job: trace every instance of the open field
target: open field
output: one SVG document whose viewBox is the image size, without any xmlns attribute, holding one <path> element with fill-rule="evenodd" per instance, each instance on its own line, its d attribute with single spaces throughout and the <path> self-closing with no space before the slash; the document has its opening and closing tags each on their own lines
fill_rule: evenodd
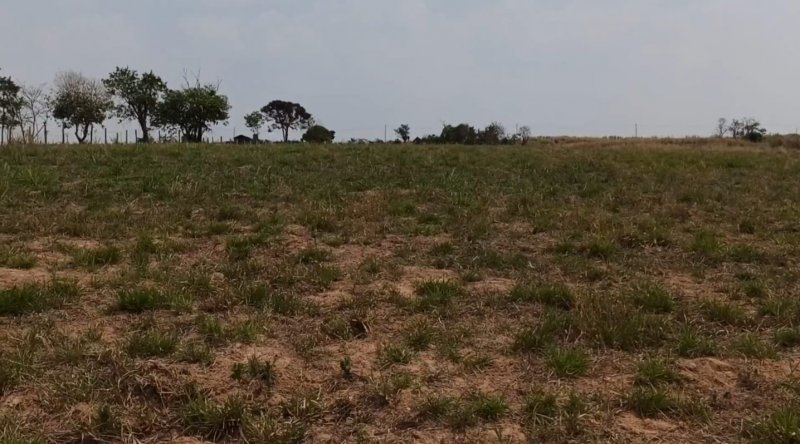
<svg viewBox="0 0 800 444">
<path fill-rule="evenodd" d="M 800 152 L 710 142 L 586 141 L 563 145 L 539 144 L 518 147 L 328 146 L 177 146 L 18 148 L 0 150 L 0 426 L 0 443 L 39 442 L 501 442 L 795 442 L 800 431 L 800 375 L 795 371 L 800 353 Z"/>
</svg>

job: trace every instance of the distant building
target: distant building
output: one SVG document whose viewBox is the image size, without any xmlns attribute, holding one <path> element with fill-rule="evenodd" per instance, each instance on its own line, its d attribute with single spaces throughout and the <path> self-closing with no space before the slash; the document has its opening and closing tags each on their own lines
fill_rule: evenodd
<svg viewBox="0 0 800 444">
<path fill-rule="evenodd" d="M 254 139 L 248 136 L 244 135 L 239 135 L 235 137 L 234 136 L 233 143 L 238 144 L 249 144 L 253 143 Z"/>
</svg>

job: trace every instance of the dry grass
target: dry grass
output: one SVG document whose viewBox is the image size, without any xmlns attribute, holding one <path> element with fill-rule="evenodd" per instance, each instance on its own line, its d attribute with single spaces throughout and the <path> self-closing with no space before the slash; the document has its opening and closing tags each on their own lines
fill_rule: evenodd
<svg viewBox="0 0 800 444">
<path fill-rule="evenodd" d="M 793 152 L 705 140 L 674 141 L 551 139 L 520 147 L 329 146 L 235 147 L 177 146 L 16 148 L 0 151 L 0 156 L 0 333 L 0 442 L 258 442 L 791 442 L 798 434 L 800 395 L 794 369 L 800 338 L 798 207 L 800 156 Z"/>
</svg>

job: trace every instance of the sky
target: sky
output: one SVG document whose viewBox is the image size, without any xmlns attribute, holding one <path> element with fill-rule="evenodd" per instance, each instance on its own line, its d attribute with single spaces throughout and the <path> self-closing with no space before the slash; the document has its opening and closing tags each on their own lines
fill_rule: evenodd
<svg viewBox="0 0 800 444">
<path fill-rule="evenodd" d="M 756 117 L 771 132 L 795 132 L 800 125 L 800 0 L 291 0 L 0 0 L 0 72 L 30 86 L 51 82 L 57 72 L 72 70 L 102 79 L 118 65 L 158 73 L 175 89 L 181 85 L 184 71 L 199 73 L 202 81 L 220 82 L 220 91 L 229 97 L 232 107 L 229 125 L 214 129 L 215 138 L 247 133 L 242 117 L 276 99 L 300 102 L 324 125 L 337 132 L 337 139 L 380 138 L 404 122 L 412 127 L 412 136 L 439 133 L 443 124 L 469 123 L 481 127 L 498 120 L 510 131 L 527 124 L 536 135 L 633 135 L 637 124 L 640 136 L 710 135 L 719 117 Z"/>
</svg>

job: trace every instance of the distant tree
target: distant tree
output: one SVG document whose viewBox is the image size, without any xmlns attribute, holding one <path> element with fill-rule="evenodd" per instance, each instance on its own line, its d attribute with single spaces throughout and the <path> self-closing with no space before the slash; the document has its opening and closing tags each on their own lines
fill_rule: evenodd
<svg viewBox="0 0 800 444">
<path fill-rule="evenodd" d="M 304 107 L 297 103 L 279 100 L 274 100 L 260 110 L 265 116 L 266 122 L 270 122 L 270 128 L 276 130 L 281 130 L 283 141 L 288 143 L 290 130 L 298 130 L 310 128 L 314 123 L 313 117 Z"/>
<path fill-rule="evenodd" d="M 302 140 L 309 143 L 331 143 L 335 138 L 335 132 L 328 129 L 321 125 L 312 125 L 306 132 L 303 136 Z"/>
<path fill-rule="evenodd" d="M 751 142 L 761 142 L 764 138 L 766 136 L 767 130 L 761 126 L 761 124 L 758 120 L 750 118 L 744 118 L 743 121 L 743 138 Z"/>
<path fill-rule="evenodd" d="M 103 83 L 110 94 L 117 99 L 114 109 L 115 116 L 122 120 L 133 120 L 137 121 L 142 131 L 142 138 L 143 142 L 149 142 L 150 121 L 155 113 L 161 98 L 167 89 L 166 83 L 158 76 L 152 72 L 140 74 L 136 71 L 127 67 L 123 68 L 117 67 Z"/>
<path fill-rule="evenodd" d="M 22 100 L 20 95 L 21 87 L 9 77 L 0 76 L 0 131 L 7 131 L 8 135 L 7 140 L 11 140 L 11 135 L 14 127 L 20 124 L 20 119 L 19 117 L 22 104 Z"/>
<path fill-rule="evenodd" d="M 250 129 L 256 139 L 258 138 L 261 128 L 263 127 L 265 118 L 264 115 L 257 111 L 256 111 L 249 114 L 244 117 L 246 127 Z"/>
<path fill-rule="evenodd" d="M 492 145 L 496 145 L 501 143 L 505 137 L 505 128 L 501 123 L 497 122 L 493 122 L 489 125 L 481 132 L 480 137 L 482 143 Z"/>
<path fill-rule="evenodd" d="M 456 126 L 446 125 L 443 128 L 441 135 L 439 139 L 440 143 L 463 144 L 468 145 L 472 145 L 479 142 L 479 134 L 475 128 L 467 124 L 460 124 Z"/>
<path fill-rule="evenodd" d="M 192 86 L 188 85 L 182 90 L 169 90 L 164 94 L 164 98 L 157 108 L 153 121 L 154 125 L 167 128 L 176 128 L 180 130 L 186 141 L 193 142 L 201 142 L 205 133 L 214 125 L 228 122 L 230 106 L 227 97 L 218 92 L 218 86 L 209 84 L 203 85 L 198 82 Z"/>
<path fill-rule="evenodd" d="M 107 113 L 111 110 L 113 103 L 102 82 L 85 76 L 76 72 L 66 72 L 58 75 L 55 82 L 53 97 L 53 117 L 61 121 L 65 128 L 74 127 L 76 137 L 79 143 L 85 143 L 91 128 L 96 124 L 101 124 L 107 119 Z"/>
<path fill-rule="evenodd" d="M 23 140 L 28 143 L 33 143 L 36 141 L 43 129 L 41 123 L 47 119 L 51 110 L 50 107 L 50 99 L 45 90 L 45 85 L 38 86 L 23 86 L 21 90 L 21 107 L 20 118 Z"/>
<path fill-rule="evenodd" d="M 767 132 L 766 128 L 763 128 L 758 120 L 751 118 L 745 118 L 741 119 L 733 119 L 728 127 L 728 131 L 734 139 L 745 139 L 754 142 L 759 142 L 763 140 Z"/>
<path fill-rule="evenodd" d="M 411 138 L 411 129 L 409 125 L 407 124 L 402 124 L 396 129 L 395 130 L 396 135 L 405 143 L 407 143 Z"/>
<path fill-rule="evenodd" d="M 726 134 L 730 131 L 730 127 L 729 126 L 726 118 L 720 118 L 715 129 L 715 136 L 720 138 L 724 138 Z"/>
<path fill-rule="evenodd" d="M 530 140 L 532 133 L 531 128 L 528 126 L 523 126 L 519 128 L 518 135 L 523 145 L 528 144 L 526 143 Z"/>
</svg>

